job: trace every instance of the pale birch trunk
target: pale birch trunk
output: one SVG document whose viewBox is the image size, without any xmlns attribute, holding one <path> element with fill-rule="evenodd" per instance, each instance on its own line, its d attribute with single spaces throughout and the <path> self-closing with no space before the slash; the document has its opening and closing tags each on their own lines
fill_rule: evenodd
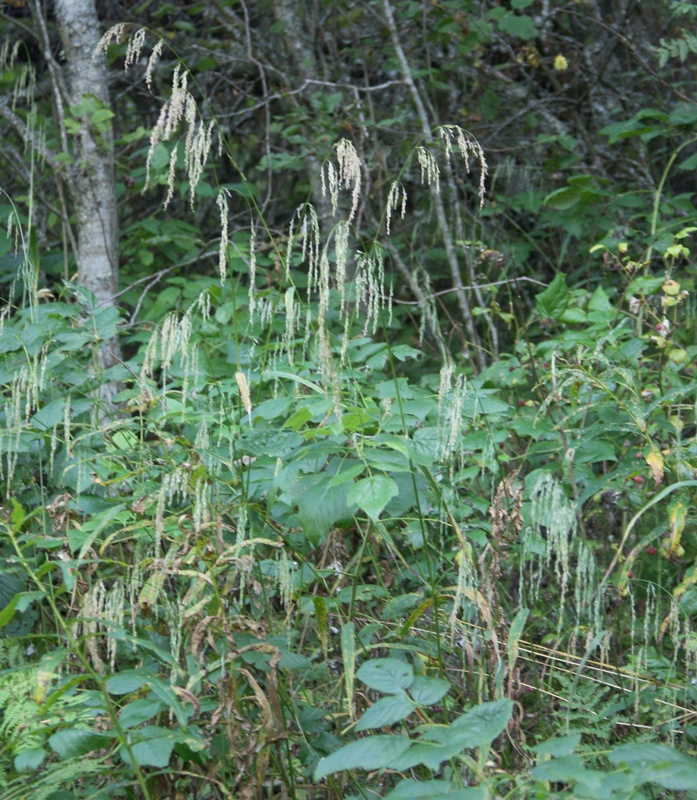
<svg viewBox="0 0 697 800">
<path fill-rule="evenodd" d="M 94 293 L 99 307 L 115 306 L 118 284 L 118 239 L 114 171 L 114 153 L 112 129 L 109 121 L 101 122 L 98 132 L 87 115 L 79 135 L 70 177 L 70 189 L 77 219 L 77 263 L 79 284 Z M 86 99 L 96 98 L 102 106 L 108 108 L 109 100 L 106 65 L 103 53 L 96 53 L 100 35 L 94 0 L 56 0 L 55 7 L 66 60 L 68 106 L 78 105 Z M 100 347 L 100 368 L 107 368 L 117 362 L 120 356 L 118 339 L 114 338 Z"/>
</svg>

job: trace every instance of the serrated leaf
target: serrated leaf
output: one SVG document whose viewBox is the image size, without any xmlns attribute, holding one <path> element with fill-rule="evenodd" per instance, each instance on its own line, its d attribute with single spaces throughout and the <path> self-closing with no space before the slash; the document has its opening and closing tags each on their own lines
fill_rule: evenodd
<svg viewBox="0 0 697 800">
<path fill-rule="evenodd" d="M 650 781 L 673 791 L 692 791 L 697 789 L 697 760 L 666 745 L 655 743 L 631 743 L 616 747 L 608 756 L 611 762 L 619 767 L 629 767 L 641 782 Z"/>
<path fill-rule="evenodd" d="M 430 734 L 428 738 L 438 741 L 446 742 L 456 736 L 462 748 L 471 748 L 489 744 L 503 732 L 509 722 L 513 708 L 513 702 L 507 698 L 498 701 L 482 703 L 459 717 L 447 728 L 438 728 L 437 738 Z"/>
<path fill-rule="evenodd" d="M 438 770 L 443 762 L 450 759 L 468 749 L 489 745 L 506 728 L 514 706 L 512 701 L 505 699 L 500 701 L 481 704 L 458 718 L 449 726 L 431 726 L 423 730 L 421 740 L 388 764 L 391 769 L 406 770 L 421 764 L 433 770 Z"/>
<path fill-rule="evenodd" d="M 610 302 L 609 297 L 607 293 L 602 286 L 598 286 L 589 300 L 588 305 L 589 311 L 596 311 L 608 314 L 612 314 L 615 310 Z"/>
<path fill-rule="evenodd" d="M 121 758 L 124 762 L 133 766 L 131 756 L 139 766 L 149 766 L 157 768 L 163 768 L 167 767 L 175 744 L 181 739 L 181 735 L 172 730 L 155 726 L 149 726 L 136 731 L 137 738 L 130 746 L 130 755 L 126 748 L 122 747 L 120 751 Z"/>
<path fill-rule="evenodd" d="M 361 681 L 374 690 L 389 694 L 394 694 L 409 688 L 414 680 L 413 669 L 409 663 L 393 658 L 374 659 L 366 662 L 358 669 L 356 675 Z"/>
<path fill-rule="evenodd" d="M 414 711 L 416 704 L 401 690 L 398 694 L 382 698 L 372 705 L 360 718 L 355 728 L 357 732 L 389 726 L 401 721 Z"/>
<path fill-rule="evenodd" d="M 352 486 L 347 495 L 346 502 L 349 506 L 355 504 L 367 514 L 373 521 L 377 521 L 380 515 L 390 500 L 399 493 L 397 485 L 393 479 L 383 475 L 376 475 L 361 480 Z"/>
<path fill-rule="evenodd" d="M 582 324 L 587 322 L 587 316 L 583 309 L 572 307 L 567 309 L 559 316 L 559 320 L 565 324 Z"/>
<path fill-rule="evenodd" d="M 141 698 L 127 704 L 119 713 L 119 721 L 122 728 L 127 729 L 137 726 L 149 720 L 158 713 L 168 708 L 163 701 L 157 698 Z"/>
<path fill-rule="evenodd" d="M 418 704 L 427 706 L 432 705 L 442 699 L 449 690 L 451 686 L 449 681 L 440 678 L 425 676 L 416 676 L 409 688 L 409 692 L 413 700 Z"/>
<path fill-rule="evenodd" d="M 400 772 L 422 765 L 433 771 L 438 771 L 442 763 L 449 760 L 462 752 L 465 748 L 460 746 L 458 742 L 438 743 L 423 741 L 415 744 L 390 762 L 389 767 Z"/>
<path fill-rule="evenodd" d="M 383 769 L 387 767 L 389 763 L 401 755 L 411 744 L 409 737 L 394 735 L 377 735 L 363 738 L 344 746 L 330 755 L 320 760 L 315 769 L 314 776 L 315 781 L 339 771 L 357 768 L 368 770 Z"/>
<path fill-rule="evenodd" d="M 563 273 L 558 273 L 550 285 L 542 292 L 536 295 L 536 302 L 539 313 L 544 318 L 558 319 L 563 314 L 567 307 L 570 294 Z"/>
<path fill-rule="evenodd" d="M 326 487 L 331 488 L 336 486 L 340 486 L 352 480 L 362 474 L 365 470 L 365 464 L 362 463 L 354 464 L 349 463 L 348 466 L 343 465 L 340 469 L 329 481 Z"/>
<path fill-rule="evenodd" d="M 91 730 L 72 728 L 60 730 L 48 738 L 48 743 L 51 748 L 60 758 L 65 759 L 79 757 L 100 748 L 107 747 L 113 739 L 109 734 L 97 733 Z"/>
</svg>

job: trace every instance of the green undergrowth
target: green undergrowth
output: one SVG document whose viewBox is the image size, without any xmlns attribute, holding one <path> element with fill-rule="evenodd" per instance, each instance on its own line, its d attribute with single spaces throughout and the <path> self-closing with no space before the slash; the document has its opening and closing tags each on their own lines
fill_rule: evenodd
<svg viewBox="0 0 697 800">
<path fill-rule="evenodd" d="M 166 278 L 157 293 L 132 286 L 125 295 L 131 316 L 97 306 L 91 294 L 68 281 L 50 293 L 40 286 L 40 264 L 29 234 L 3 322 L 0 355 L 3 395 L 0 449 L 4 500 L 0 557 L 0 781 L 3 798 L 217 797 L 566 798 L 636 798 L 697 796 L 694 725 L 697 580 L 694 498 L 697 480 L 694 272 L 690 265 L 691 220 L 683 219 L 663 236 L 633 241 L 586 242 L 604 279 L 574 281 L 562 272 L 500 320 L 512 344 L 476 371 L 466 356 L 436 345 L 392 298 L 394 282 L 385 229 L 365 239 L 353 225 L 361 168 L 349 143 L 341 141 L 323 169 L 336 217 L 328 231 L 309 204 L 299 208 L 284 234 L 272 234 L 253 213 L 253 230 L 227 232 L 228 187 L 218 191 L 221 231 L 218 274 Z M 411 167 L 433 182 L 451 141 L 478 152 L 464 132 L 448 127 L 439 141 L 416 150 Z M 118 334 L 125 357 L 106 372 L 99 367 L 99 348 Z M 153 160 L 153 181 L 167 182 L 169 159 Z M 117 385 L 116 410 L 104 406 L 100 386 Z M 400 215 L 402 185 L 395 182 L 387 214 Z"/>
</svg>

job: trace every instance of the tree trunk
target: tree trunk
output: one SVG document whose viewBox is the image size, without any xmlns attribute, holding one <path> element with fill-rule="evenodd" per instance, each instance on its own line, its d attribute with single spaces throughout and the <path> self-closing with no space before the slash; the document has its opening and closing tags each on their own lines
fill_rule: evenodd
<svg viewBox="0 0 697 800">
<path fill-rule="evenodd" d="M 99 307 L 115 306 L 118 283 L 118 239 L 114 174 L 114 152 L 111 120 L 102 118 L 95 122 L 91 112 L 86 112 L 83 117 L 70 178 L 70 188 L 77 219 L 77 263 L 79 284 L 93 293 Z M 69 106 L 86 105 L 92 108 L 97 100 L 97 109 L 108 109 L 109 103 L 107 76 L 104 54 L 95 52 L 100 39 L 99 26 L 94 0 L 56 0 L 55 5 L 61 38 L 64 46 Z M 118 339 L 114 338 L 100 347 L 100 368 L 107 368 L 118 362 L 120 356 Z"/>
</svg>

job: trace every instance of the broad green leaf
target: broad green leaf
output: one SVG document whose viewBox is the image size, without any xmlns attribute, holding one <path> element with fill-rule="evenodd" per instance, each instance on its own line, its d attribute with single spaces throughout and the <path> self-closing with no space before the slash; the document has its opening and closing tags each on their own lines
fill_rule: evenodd
<svg viewBox="0 0 697 800">
<path fill-rule="evenodd" d="M 462 748 L 471 748 L 489 744 L 502 733 L 509 721 L 513 708 L 513 702 L 507 698 L 498 701 L 482 703 L 459 717 L 449 727 L 440 727 L 434 731 L 429 731 L 427 738 L 444 743 L 456 738 Z"/>
<path fill-rule="evenodd" d="M 603 461 L 617 461 L 614 443 L 599 439 L 593 439 L 591 440 L 581 440 L 577 445 L 575 449 L 574 458 L 574 463 L 597 463 Z"/>
<path fill-rule="evenodd" d="M 358 768 L 366 770 L 384 769 L 410 746 L 410 741 L 406 736 L 392 735 L 377 735 L 360 739 L 345 746 L 319 761 L 314 773 L 314 780 L 317 781 L 326 776 L 340 771 Z"/>
<path fill-rule="evenodd" d="M 390 694 L 397 693 L 410 687 L 414 680 L 413 669 L 409 663 L 395 658 L 374 659 L 366 662 L 358 669 L 356 675 L 361 681 L 374 690 Z"/>
<path fill-rule="evenodd" d="M 658 293 L 662 288 L 666 278 L 662 276 L 657 277 L 648 275 L 649 276 L 639 276 L 632 281 L 627 291 L 627 294 L 635 294 L 642 293 L 646 295 L 650 295 Z"/>
<path fill-rule="evenodd" d="M 499 701 L 481 704 L 458 718 L 450 725 L 429 726 L 423 730 L 421 740 L 390 763 L 389 767 L 398 770 L 407 770 L 421 764 L 433 770 L 438 770 L 441 764 L 466 750 L 481 746 L 488 746 L 496 737 L 502 733 L 509 721 L 513 707 L 512 701 L 505 699 Z"/>
<path fill-rule="evenodd" d="M 393 356 L 400 361 L 405 361 L 408 359 L 417 359 L 422 355 L 422 351 L 404 344 L 393 346 L 392 351 Z"/>
<path fill-rule="evenodd" d="M 485 786 L 481 785 L 473 787 L 455 788 L 449 781 L 441 780 L 420 781 L 410 780 L 402 780 L 393 791 L 388 793 L 382 800 L 487 800 L 489 795 Z"/>
<path fill-rule="evenodd" d="M 308 407 L 304 406 L 297 409 L 286 421 L 283 426 L 293 431 L 297 431 L 304 427 L 312 418 L 313 415 L 311 410 Z"/>
<path fill-rule="evenodd" d="M 392 379 L 380 382 L 375 387 L 375 397 L 382 399 L 390 398 L 395 399 L 399 396 L 402 401 L 413 398 L 415 395 L 414 387 L 410 386 L 407 378 L 401 377 L 402 378 Z"/>
<path fill-rule="evenodd" d="M 111 119 L 116 115 L 110 110 L 105 108 L 101 108 L 92 113 L 92 121 L 95 126 L 100 124 Z"/>
<path fill-rule="evenodd" d="M 333 484 L 334 478 L 329 477 L 325 472 L 319 475 L 312 475 L 302 478 L 293 488 L 291 493 L 298 506 L 298 518 L 309 543 L 315 546 L 320 543 L 332 527 L 341 522 L 351 519 L 349 498 L 351 487 L 348 483 L 342 484 Z"/>
<path fill-rule="evenodd" d="M 355 728 L 356 732 L 392 725 L 404 719 L 415 710 L 416 704 L 401 690 L 396 694 L 382 698 L 372 705 L 360 718 Z"/>
<path fill-rule="evenodd" d="M 543 781 L 554 781 L 575 782 L 580 774 L 586 769 L 582 759 L 579 755 L 573 755 L 569 754 L 564 756 L 547 760 L 536 766 L 531 772 L 532 775 L 535 779 Z"/>
<path fill-rule="evenodd" d="M 501 31 L 524 40 L 535 38 L 538 34 L 538 30 L 535 25 L 533 20 L 530 16 L 524 15 L 515 15 L 511 14 L 502 18 L 498 23 L 499 27 Z"/>
<path fill-rule="evenodd" d="M 575 307 L 569 307 L 559 316 L 559 320 L 565 324 L 581 324 L 586 323 L 588 319 L 586 314 L 582 309 Z"/>
<path fill-rule="evenodd" d="M 682 102 L 684 103 L 678 103 L 669 114 L 669 119 L 672 124 L 677 125 L 691 125 L 697 122 L 697 108 L 690 103 Z"/>
<path fill-rule="evenodd" d="M 356 505 L 365 512 L 373 521 L 377 521 L 381 513 L 392 498 L 399 493 L 397 485 L 393 479 L 382 475 L 376 475 L 361 480 L 354 484 L 349 491 L 346 499 L 347 505 Z"/>
<path fill-rule="evenodd" d="M 150 683 L 152 689 L 153 697 L 158 697 L 175 716 L 178 723 L 183 727 L 187 724 L 191 711 L 191 703 L 184 704 L 170 682 L 158 676 L 152 676 Z"/>
<path fill-rule="evenodd" d="M 558 319 L 564 312 L 568 304 L 570 293 L 563 273 L 558 273 L 550 285 L 542 292 L 536 295 L 536 302 L 538 311 L 543 318 L 547 318 Z"/>
<path fill-rule="evenodd" d="M 549 194 L 544 200 L 544 204 L 559 210 L 565 210 L 571 208 L 579 203 L 581 199 L 581 191 L 575 187 L 566 186 L 556 190 Z"/>
<path fill-rule="evenodd" d="M 117 695 L 128 694 L 137 691 L 143 686 L 149 683 L 151 676 L 147 670 L 126 670 L 111 676 L 106 683 L 106 687 L 109 693 Z"/>
<path fill-rule="evenodd" d="M 677 168 L 684 171 L 692 171 L 697 169 L 697 153 L 695 153 L 680 163 Z"/>
<path fill-rule="evenodd" d="M 405 443 L 409 451 L 409 457 L 416 465 L 427 467 L 432 467 L 436 459 L 440 444 L 440 436 L 439 429 L 434 426 L 425 426 L 418 429 L 414 432 L 412 440 L 405 439 Z"/>
<path fill-rule="evenodd" d="M 409 692 L 413 700 L 418 704 L 427 706 L 432 705 L 442 699 L 451 687 L 450 682 L 445 679 L 427 676 L 416 676 L 409 688 Z"/>
<path fill-rule="evenodd" d="M 409 770 L 417 766 L 422 765 L 433 771 L 438 771 L 443 763 L 462 753 L 465 748 L 460 746 L 459 742 L 438 743 L 423 741 L 412 745 L 409 749 L 389 762 L 389 768 L 400 771 Z"/>
<path fill-rule="evenodd" d="M 364 463 L 353 463 L 352 461 L 348 461 L 341 464 L 340 468 L 327 484 L 328 487 L 332 487 L 339 486 L 351 481 L 363 473 L 366 468 Z"/>
<path fill-rule="evenodd" d="M 140 725 L 149 720 L 154 716 L 161 711 L 166 710 L 167 706 L 163 701 L 157 698 L 140 698 L 129 703 L 119 712 L 119 721 L 122 728 L 127 729 Z"/>
<path fill-rule="evenodd" d="M 101 748 L 108 747 L 112 740 L 110 735 L 103 733 L 97 733 L 88 729 L 71 728 L 60 730 L 48 738 L 48 743 L 51 748 L 60 758 L 65 759 L 77 757 Z"/>
<path fill-rule="evenodd" d="M 668 117 L 662 112 L 656 109 L 644 109 L 629 120 L 610 124 L 599 131 L 600 134 L 608 137 L 608 143 L 612 145 L 623 139 L 635 136 L 642 136 L 648 134 L 658 135 L 662 132 L 664 124 L 668 121 Z M 652 118 L 651 122 L 643 122 L 644 118 Z"/>
<path fill-rule="evenodd" d="M 363 429 L 368 423 L 372 423 L 373 429 L 377 425 L 374 414 L 364 409 L 360 409 L 350 411 L 344 414 L 342 418 L 343 429 L 349 434 Z"/>
<path fill-rule="evenodd" d="M 2 628 L 8 624 L 12 620 L 17 609 L 19 595 L 15 595 L 5 607 L 0 612 L 0 628 Z"/>
<path fill-rule="evenodd" d="M 552 738 L 531 748 L 533 752 L 541 756 L 561 757 L 572 754 L 575 749 L 579 744 L 581 739 L 581 734 L 577 733 L 562 737 Z"/>
<path fill-rule="evenodd" d="M 266 420 L 272 420 L 282 415 L 286 415 L 289 408 L 292 404 L 292 399 L 289 397 L 278 397 L 271 398 L 261 403 L 253 409 L 255 418 L 261 417 Z"/>
<path fill-rule="evenodd" d="M 164 768 L 168 766 L 174 745 L 182 738 L 180 734 L 172 730 L 155 726 L 148 726 L 135 731 L 134 739 L 130 746 L 130 752 L 133 758 L 139 766 L 149 766 L 157 768 Z M 132 766 L 132 760 L 127 749 L 122 746 L 120 752 L 122 760 Z"/>
<path fill-rule="evenodd" d="M 17 772 L 32 772 L 38 769 L 43 762 L 47 754 L 46 750 L 42 748 L 31 748 L 23 750 L 14 757 L 14 767 Z"/>
<path fill-rule="evenodd" d="M 31 421 L 35 427 L 45 430 L 49 430 L 64 420 L 65 398 L 59 398 L 51 401 L 42 407 L 32 416 Z"/>
<path fill-rule="evenodd" d="M 408 458 L 398 451 L 394 449 L 366 447 L 363 451 L 363 455 L 372 470 L 379 470 L 390 473 L 411 472 L 411 467 Z"/>
<path fill-rule="evenodd" d="M 576 796 L 592 798 L 596 800 L 610 800 L 614 786 L 619 780 L 620 786 L 626 789 L 632 789 L 632 782 L 629 776 L 613 775 L 596 770 L 586 768 L 580 756 L 570 755 L 544 762 L 532 769 L 531 774 L 536 780 L 578 784 L 579 791 Z"/>
<path fill-rule="evenodd" d="M 697 791 L 697 759 L 663 744 L 655 743 L 631 743 L 616 747 L 608 756 L 611 762 L 619 767 L 628 767 L 641 782 L 650 781 L 656 783 L 666 789 L 677 791 Z"/>
<path fill-rule="evenodd" d="M 504 413 L 510 410 L 511 406 L 499 397 L 493 396 L 493 390 L 474 389 L 467 394 L 462 405 L 462 415 L 467 418 L 472 418 L 481 414 L 490 415 Z"/>
<path fill-rule="evenodd" d="M 614 314 L 615 310 L 610 302 L 609 297 L 607 293 L 602 286 L 598 286 L 589 300 L 588 307 L 589 311 L 596 311 L 608 314 Z"/>
</svg>

